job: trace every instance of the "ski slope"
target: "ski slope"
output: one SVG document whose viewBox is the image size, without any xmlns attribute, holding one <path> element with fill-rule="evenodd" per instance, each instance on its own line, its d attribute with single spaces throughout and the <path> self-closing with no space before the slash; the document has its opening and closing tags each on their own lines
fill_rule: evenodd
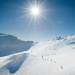
<svg viewBox="0 0 75 75">
<path fill-rule="evenodd" d="M 71 35 L 71 36 L 64 37 L 63 39 L 57 40 L 52 40 L 38 43 L 33 46 L 27 51 L 25 51 L 18 53 L 13 54 L 8 56 L 2 57 L 0 57 L 0 75 L 75 75 L 75 35 Z"/>
</svg>

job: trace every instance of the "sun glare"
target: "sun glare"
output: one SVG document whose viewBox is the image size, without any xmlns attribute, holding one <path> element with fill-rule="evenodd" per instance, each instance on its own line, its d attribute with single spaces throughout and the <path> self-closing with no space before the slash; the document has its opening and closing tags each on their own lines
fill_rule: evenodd
<svg viewBox="0 0 75 75">
<path fill-rule="evenodd" d="M 34 6 L 30 8 L 30 13 L 32 16 L 37 17 L 42 13 L 39 12 L 41 12 L 40 8 L 38 6 Z"/>
<path fill-rule="evenodd" d="M 38 22 L 45 18 L 45 14 L 46 10 L 44 6 L 45 6 L 44 3 L 45 2 L 36 1 L 38 0 L 33 0 L 32 2 L 30 1 L 24 8 L 24 14 L 27 18 L 29 21 L 29 18 L 31 22 L 35 22 L 33 21 L 37 22 L 36 21 Z"/>
</svg>

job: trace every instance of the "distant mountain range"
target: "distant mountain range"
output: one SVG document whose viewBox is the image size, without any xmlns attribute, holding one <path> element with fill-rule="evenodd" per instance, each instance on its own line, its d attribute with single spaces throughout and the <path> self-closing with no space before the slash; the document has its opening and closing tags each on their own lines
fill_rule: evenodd
<svg viewBox="0 0 75 75">
<path fill-rule="evenodd" d="M 0 56 L 4 56 L 15 53 L 23 51 L 27 51 L 33 44 L 33 41 L 25 41 L 21 40 L 14 36 L 1 33 L 0 34 Z"/>
</svg>

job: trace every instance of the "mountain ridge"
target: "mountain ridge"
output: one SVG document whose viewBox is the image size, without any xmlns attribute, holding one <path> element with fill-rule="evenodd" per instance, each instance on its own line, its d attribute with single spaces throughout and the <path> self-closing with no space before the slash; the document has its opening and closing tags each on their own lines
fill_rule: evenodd
<svg viewBox="0 0 75 75">
<path fill-rule="evenodd" d="M 25 41 L 21 40 L 16 37 L 15 36 L 6 34 L 0 33 L 0 56 L 3 56 L 8 55 L 14 53 L 28 50 L 33 44 L 33 41 Z"/>
</svg>

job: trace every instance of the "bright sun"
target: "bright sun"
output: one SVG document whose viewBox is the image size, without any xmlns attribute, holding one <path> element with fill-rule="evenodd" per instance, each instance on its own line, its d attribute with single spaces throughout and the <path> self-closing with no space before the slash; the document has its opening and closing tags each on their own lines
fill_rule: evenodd
<svg viewBox="0 0 75 75">
<path fill-rule="evenodd" d="M 32 20 L 35 21 L 40 21 L 46 17 L 44 17 L 45 13 L 45 9 L 43 4 L 45 3 L 42 3 L 38 0 L 33 0 L 33 1 L 28 3 L 26 7 L 24 7 L 24 15 L 29 19 L 32 21 Z"/>
<path fill-rule="evenodd" d="M 40 16 L 41 12 L 40 8 L 37 6 L 33 6 L 30 8 L 30 12 L 31 16 L 36 17 Z"/>
</svg>

